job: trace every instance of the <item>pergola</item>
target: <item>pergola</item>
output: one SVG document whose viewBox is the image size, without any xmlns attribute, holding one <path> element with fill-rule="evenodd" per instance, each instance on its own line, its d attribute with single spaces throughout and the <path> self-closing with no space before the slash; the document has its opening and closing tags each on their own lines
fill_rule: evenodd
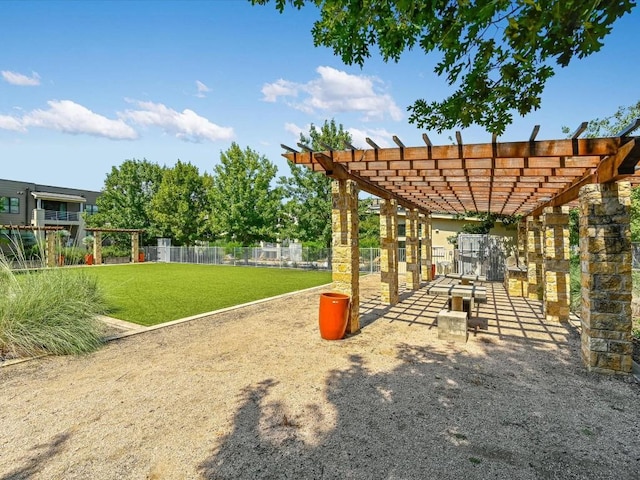
<svg viewBox="0 0 640 480">
<path fill-rule="evenodd" d="M 21 225 L 0 225 L 0 229 L 23 231 L 44 232 L 46 239 L 45 262 L 48 267 L 54 267 L 56 264 L 55 247 L 56 243 L 55 241 L 57 232 L 64 230 L 64 227 L 60 226 L 43 226 Z"/>
<path fill-rule="evenodd" d="M 144 232 L 144 229 L 132 229 L 116 228 L 88 227 L 84 230 L 94 233 L 94 244 L 93 248 L 94 262 L 99 266 L 102 262 L 102 233 L 125 233 L 131 235 L 131 263 L 139 263 L 139 235 Z"/>
<path fill-rule="evenodd" d="M 392 305 L 398 301 L 397 258 L 397 206 L 401 205 L 407 209 L 407 289 L 419 289 L 421 269 L 423 280 L 431 280 L 430 268 L 424 268 L 431 263 L 430 213 L 464 214 L 470 211 L 522 216 L 518 234 L 519 252 L 524 255 L 528 271 L 528 297 L 542 299 L 547 322 L 567 321 L 569 316 L 569 251 L 568 206 L 580 206 L 580 238 L 583 295 L 582 324 L 582 355 L 588 369 L 610 373 L 627 373 L 631 371 L 631 251 L 629 215 L 631 185 L 640 157 L 640 137 L 630 135 L 640 126 L 640 118 L 614 138 L 579 138 L 586 128 L 586 122 L 568 139 L 536 141 L 539 126 L 535 127 L 527 142 L 499 142 L 495 135 L 489 143 L 464 145 L 460 132 L 456 133 L 457 144 L 435 146 L 424 133 L 422 146 L 408 147 L 397 137 L 393 137 L 395 148 L 381 148 L 368 138 L 369 149 L 358 149 L 346 143 L 344 150 L 313 151 L 307 146 L 298 143 L 301 151 L 282 145 L 287 152 L 282 155 L 292 162 L 326 174 L 333 179 L 333 269 L 334 289 L 350 295 L 352 299 L 348 332 L 359 331 L 358 246 L 358 189 L 380 197 L 382 302 Z M 420 257 L 418 251 L 420 236 L 423 242 Z"/>
</svg>

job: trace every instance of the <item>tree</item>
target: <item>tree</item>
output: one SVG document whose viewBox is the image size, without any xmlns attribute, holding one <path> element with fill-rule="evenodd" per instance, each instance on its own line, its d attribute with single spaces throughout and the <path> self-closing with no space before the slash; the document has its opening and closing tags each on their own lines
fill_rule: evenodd
<svg viewBox="0 0 640 480">
<path fill-rule="evenodd" d="M 640 117 L 640 100 L 638 102 L 627 107 L 619 107 L 617 111 L 612 115 L 601 119 L 596 119 L 589 121 L 584 136 L 591 138 L 615 136 Z M 640 187 L 632 188 L 631 199 L 631 234 L 633 242 L 640 242 Z M 579 233 L 578 210 L 573 208 L 570 213 L 571 217 L 570 226 L 570 245 L 577 245 L 579 241 Z M 565 134 L 571 133 L 568 127 L 561 128 Z"/>
<path fill-rule="evenodd" d="M 290 238 L 295 238 L 305 242 L 320 242 L 323 247 L 331 248 L 331 238 L 332 234 L 331 223 L 332 200 L 331 195 L 331 179 L 319 172 L 315 172 L 304 166 L 300 166 L 289 162 L 291 173 L 291 178 L 282 177 L 280 181 L 284 188 L 287 199 L 285 210 L 291 220 L 285 231 Z M 315 151 L 330 149 L 344 149 L 344 142 L 351 143 L 351 135 L 343 129 L 342 124 L 336 125 L 335 120 L 325 121 L 320 130 L 312 123 L 308 137 L 300 133 L 300 143 L 307 145 Z"/>
<path fill-rule="evenodd" d="M 445 75 L 449 85 L 455 88 L 454 94 L 440 102 L 420 99 L 408 108 L 411 112 L 410 121 L 420 128 L 441 130 L 478 124 L 493 133 L 501 134 L 512 119 L 513 109 L 522 116 L 539 107 L 545 83 L 554 73 L 553 63 L 565 68 L 573 57 L 583 58 L 600 50 L 604 37 L 611 31 L 613 23 L 636 5 L 634 0 L 605 1 L 561 0 L 496 0 L 492 1 L 412 0 L 275 0 L 276 7 L 281 13 L 288 2 L 300 10 L 306 3 L 320 7 L 320 19 L 315 22 L 312 31 L 315 44 L 333 48 L 346 64 L 363 65 L 376 44 L 384 61 L 398 61 L 404 51 L 418 46 L 427 54 L 433 52 L 442 56 L 434 71 L 438 76 Z M 271 0 L 251 0 L 253 4 L 267 4 Z"/>
<path fill-rule="evenodd" d="M 272 188 L 271 183 L 277 172 L 277 167 L 267 159 L 249 148 L 243 150 L 234 142 L 226 152 L 221 152 L 220 163 L 215 166 L 209 195 L 210 209 L 209 224 L 214 236 L 236 241 L 248 246 L 260 241 L 274 241 L 278 234 L 278 224 L 281 208 L 282 193 L 279 187 Z"/>
<path fill-rule="evenodd" d="M 210 184 L 210 177 L 200 175 L 197 167 L 189 163 L 184 163 L 179 160 L 174 167 L 165 170 L 158 190 L 151 202 L 150 213 L 161 235 L 172 237 L 178 245 L 191 245 L 196 241 L 206 236 L 205 219 L 208 210 L 207 197 L 207 189 Z"/>
<path fill-rule="evenodd" d="M 359 224 L 359 244 L 361 248 L 380 248 L 380 219 L 379 214 L 373 213 L 371 209 L 373 201 L 369 198 L 360 201 L 358 206 Z"/>
<path fill-rule="evenodd" d="M 118 167 L 112 167 L 111 173 L 107 174 L 101 195 L 97 199 L 98 212 L 92 215 L 85 215 L 86 224 L 91 227 L 101 227 L 143 229 L 142 242 L 147 244 L 156 237 L 156 229 L 149 215 L 149 206 L 159 187 L 163 174 L 164 168 L 145 159 L 141 160 L 131 159 L 125 161 Z"/>
</svg>

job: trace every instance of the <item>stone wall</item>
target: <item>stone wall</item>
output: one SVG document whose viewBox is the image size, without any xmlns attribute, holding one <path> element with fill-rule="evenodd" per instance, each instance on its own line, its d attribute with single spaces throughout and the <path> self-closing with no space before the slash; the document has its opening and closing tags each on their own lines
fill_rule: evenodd
<svg viewBox="0 0 640 480">
<path fill-rule="evenodd" d="M 349 320 L 347 326 L 347 333 L 356 333 L 359 329 L 359 257 L 358 234 L 359 223 L 358 218 L 358 187 L 356 183 L 350 180 L 332 180 L 332 268 L 333 290 L 339 293 L 348 294 L 351 298 Z"/>
<path fill-rule="evenodd" d="M 618 183 L 586 185 L 580 189 L 580 247 L 582 302 L 581 319 L 582 324 L 581 343 L 582 358 L 589 370 L 604 373 L 627 374 L 632 370 L 631 314 L 632 280 L 631 267 L 630 202 L 631 187 L 627 181 Z"/>
<path fill-rule="evenodd" d="M 381 244 L 380 255 L 381 285 L 381 303 L 389 305 L 393 305 L 399 302 L 398 285 L 398 217 L 397 212 L 398 206 L 396 200 L 382 200 L 380 203 L 380 240 Z"/>
<path fill-rule="evenodd" d="M 569 217 L 568 208 L 558 207 L 544 208 L 543 220 L 544 242 L 543 268 L 544 282 L 544 296 L 543 307 L 546 320 L 550 322 L 565 322 L 569 320 L 570 310 L 570 256 L 569 233 Z"/>
</svg>

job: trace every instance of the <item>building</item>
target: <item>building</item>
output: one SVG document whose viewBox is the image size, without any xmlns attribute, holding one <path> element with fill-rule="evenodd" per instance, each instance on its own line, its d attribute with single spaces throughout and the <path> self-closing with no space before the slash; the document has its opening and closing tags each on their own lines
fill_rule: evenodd
<svg viewBox="0 0 640 480">
<path fill-rule="evenodd" d="M 81 240 L 85 235 L 85 225 L 83 213 L 90 215 L 97 212 L 96 201 L 101 192 L 43 185 L 28 182 L 0 179 L 0 225 L 29 226 L 39 227 L 48 226 L 60 226 L 69 231 L 71 240 Z"/>
</svg>

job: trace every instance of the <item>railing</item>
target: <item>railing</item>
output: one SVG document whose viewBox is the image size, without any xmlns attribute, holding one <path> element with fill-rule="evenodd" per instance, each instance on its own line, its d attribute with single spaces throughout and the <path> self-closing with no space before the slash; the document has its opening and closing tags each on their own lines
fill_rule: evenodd
<svg viewBox="0 0 640 480">
<path fill-rule="evenodd" d="M 45 210 L 44 215 L 45 220 L 54 221 L 72 222 L 76 222 L 80 220 L 80 212 L 67 212 L 51 210 Z"/>
<path fill-rule="evenodd" d="M 325 249 L 273 247 L 160 247 L 143 247 L 146 261 L 216 265 L 248 266 L 255 267 L 288 268 L 315 270 L 331 270 L 331 249 Z M 359 253 L 359 270 L 363 273 L 380 273 L 380 248 L 360 248 Z M 439 265 L 445 258 L 450 259 L 450 252 L 446 252 L 442 247 L 434 247 L 432 251 L 433 263 Z M 406 274 L 406 250 L 401 247 L 398 251 L 398 274 Z"/>
</svg>

